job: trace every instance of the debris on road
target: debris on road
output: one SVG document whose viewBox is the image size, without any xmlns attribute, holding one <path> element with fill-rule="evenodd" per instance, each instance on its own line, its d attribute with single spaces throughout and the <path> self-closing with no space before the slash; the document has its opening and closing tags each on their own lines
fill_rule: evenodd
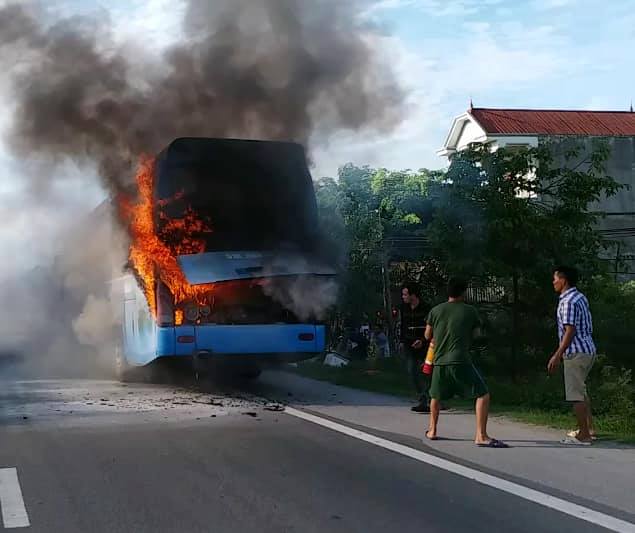
<svg viewBox="0 0 635 533">
<path fill-rule="evenodd" d="M 326 355 L 323 364 L 327 366 L 336 367 L 340 367 L 348 365 L 350 361 L 345 357 L 337 353 L 331 352 Z"/>
<path fill-rule="evenodd" d="M 21 422 L 31 419 L 51 416 L 82 415 L 80 418 L 73 417 L 73 423 L 87 423 L 94 418 L 85 418 L 83 415 L 114 413 L 142 413 L 161 412 L 161 420 L 169 419 L 217 417 L 248 412 L 253 417 L 268 405 L 267 410 L 276 411 L 285 409 L 267 399 L 240 391 L 228 390 L 203 391 L 186 387 L 169 388 L 144 384 L 123 386 L 116 382 L 91 380 L 77 380 L 72 387 L 67 381 L 57 381 L 52 380 L 45 382 L 30 382 L 32 393 L 44 400 L 35 404 L 27 401 L 29 408 L 25 410 L 23 404 L 7 405 L 0 415 Z M 111 418 L 102 418 L 105 424 Z"/>
</svg>

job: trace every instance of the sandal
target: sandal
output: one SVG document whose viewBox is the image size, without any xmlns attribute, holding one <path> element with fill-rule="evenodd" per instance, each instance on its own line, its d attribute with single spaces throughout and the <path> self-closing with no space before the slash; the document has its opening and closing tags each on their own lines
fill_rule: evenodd
<svg viewBox="0 0 635 533">
<path fill-rule="evenodd" d="M 572 430 L 567 433 L 567 437 L 570 437 L 577 438 L 579 433 L 579 430 Z M 591 439 L 593 440 L 597 440 L 598 438 L 596 434 L 595 433 L 591 433 Z"/>
<path fill-rule="evenodd" d="M 484 448 L 495 448 L 500 449 L 505 448 L 509 448 L 509 445 L 508 445 L 502 441 L 496 439 L 492 439 L 487 443 L 477 443 L 476 446 Z"/>
<path fill-rule="evenodd" d="M 577 437 L 572 437 L 568 436 L 560 441 L 560 444 L 572 446 L 591 446 L 592 442 L 590 441 L 582 441 L 576 438 Z"/>
<path fill-rule="evenodd" d="M 439 437 L 437 436 L 430 437 L 428 434 L 429 434 L 429 430 L 425 432 L 425 435 L 426 439 L 433 441 L 439 440 Z"/>
</svg>

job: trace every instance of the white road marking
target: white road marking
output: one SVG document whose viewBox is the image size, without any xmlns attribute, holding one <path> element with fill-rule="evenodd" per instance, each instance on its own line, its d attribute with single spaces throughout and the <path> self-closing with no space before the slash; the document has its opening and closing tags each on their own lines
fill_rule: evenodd
<svg viewBox="0 0 635 533">
<path fill-rule="evenodd" d="M 290 415 L 375 445 L 433 466 L 538 504 L 619 533 L 635 533 L 635 524 L 617 518 L 515 483 L 494 476 L 438 457 L 434 455 L 361 431 L 357 430 L 336 422 L 292 408 L 288 407 L 284 411 Z"/>
<path fill-rule="evenodd" d="M 5 528 L 14 528 L 29 527 L 30 523 L 23 499 L 16 468 L 0 468 L 0 503 L 2 514 L 3 523 Z"/>
</svg>

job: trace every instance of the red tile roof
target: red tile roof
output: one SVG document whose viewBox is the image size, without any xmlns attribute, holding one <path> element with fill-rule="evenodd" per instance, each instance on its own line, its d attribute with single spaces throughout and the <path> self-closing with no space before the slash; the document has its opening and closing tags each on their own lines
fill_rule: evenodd
<svg viewBox="0 0 635 533">
<path fill-rule="evenodd" d="M 473 108 L 468 111 L 488 134 L 531 135 L 577 135 L 600 136 L 635 136 L 635 112 L 605 111 L 530 110 L 512 109 L 495 109 Z"/>
</svg>

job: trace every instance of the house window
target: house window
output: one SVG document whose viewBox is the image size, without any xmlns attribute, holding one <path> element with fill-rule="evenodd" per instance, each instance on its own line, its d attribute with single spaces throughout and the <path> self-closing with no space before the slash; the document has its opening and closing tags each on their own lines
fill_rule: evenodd
<svg viewBox="0 0 635 533">
<path fill-rule="evenodd" d="M 525 143 L 508 143 L 503 146 L 503 148 L 512 153 L 521 151 L 525 149 L 529 148 L 529 144 Z"/>
</svg>

